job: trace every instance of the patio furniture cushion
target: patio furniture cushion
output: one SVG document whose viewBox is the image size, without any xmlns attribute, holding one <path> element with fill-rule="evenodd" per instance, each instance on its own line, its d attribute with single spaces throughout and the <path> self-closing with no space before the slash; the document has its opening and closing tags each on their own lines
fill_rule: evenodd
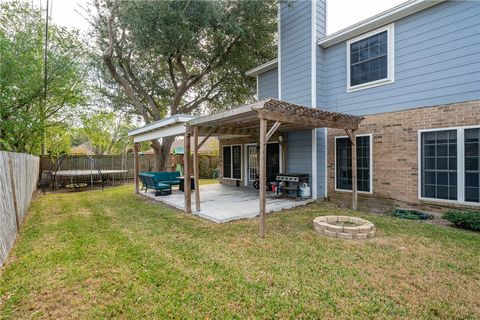
<svg viewBox="0 0 480 320">
<path fill-rule="evenodd" d="M 179 183 L 179 178 L 181 174 L 180 173 L 179 171 L 171 171 L 173 172 L 168 172 L 170 182 L 171 181 L 178 181 L 177 183 Z"/>
<path fill-rule="evenodd" d="M 167 172 L 152 172 L 149 174 L 153 174 L 157 182 L 164 181 L 169 181 L 169 173 Z"/>
<path fill-rule="evenodd" d="M 163 183 L 161 183 L 157 182 L 156 185 L 156 189 L 158 190 L 171 189 L 171 185 Z"/>
<path fill-rule="evenodd" d="M 148 173 L 154 175 L 154 178 L 156 182 L 162 183 L 170 185 L 179 185 L 181 181 L 177 178 L 181 176 L 179 171 L 175 171 L 171 172 L 163 171 L 165 172 L 152 172 Z"/>
</svg>

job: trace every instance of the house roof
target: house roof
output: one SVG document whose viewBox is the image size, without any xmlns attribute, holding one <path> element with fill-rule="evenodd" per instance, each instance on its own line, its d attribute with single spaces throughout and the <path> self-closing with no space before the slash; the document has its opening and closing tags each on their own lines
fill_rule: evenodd
<svg viewBox="0 0 480 320">
<path fill-rule="evenodd" d="M 318 41 L 318 45 L 319 45 L 325 48 L 344 41 L 373 30 L 380 27 L 427 8 L 438 4 L 447 0 L 411 0 L 397 6 L 371 17 L 332 34 Z"/>
<path fill-rule="evenodd" d="M 93 155 L 95 154 L 91 147 L 88 144 L 84 143 L 78 146 L 70 148 L 70 154 L 73 155 Z"/>
<path fill-rule="evenodd" d="M 128 132 L 128 135 L 131 136 L 137 135 L 143 133 L 144 133 L 157 129 L 161 127 L 166 127 L 177 124 L 178 123 L 185 123 L 197 117 L 195 116 L 182 114 L 178 114 L 170 117 L 153 122 L 149 124 L 132 130 Z"/>
<path fill-rule="evenodd" d="M 185 124 L 189 121 L 196 118 L 196 116 L 190 115 L 181 114 L 177 114 L 169 117 L 149 124 L 135 129 L 128 132 L 128 136 L 133 137 L 134 142 L 139 142 L 146 141 L 154 139 L 161 137 L 176 136 L 183 134 L 185 131 Z"/>
<path fill-rule="evenodd" d="M 334 33 L 318 41 L 317 44 L 325 48 L 368 32 L 375 29 L 430 7 L 438 4 L 447 0 L 409 0 L 404 3 L 366 19 Z M 246 72 L 247 76 L 255 77 L 260 74 L 278 67 L 278 58 L 254 68 Z"/>
<path fill-rule="evenodd" d="M 278 63 L 278 59 L 275 59 L 268 62 L 254 68 L 246 72 L 246 76 L 255 77 L 259 74 L 263 73 L 267 71 L 273 70 L 273 69 L 277 68 Z"/>
<path fill-rule="evenodd" d="M 203 144 L 202 144 L 199 150 L 200 155 L 201 154 L 211 154 L 217 152 L 218 143 L 217 142 L 217 138 L 211 137 L 207 139 L 207 141 Z M 175 139 L 173 143 L 172 144 L 170 153 L 173 154 L 183 154 L 184 150 L 184 140 L 185 139 L 181 138 L 179 139 Z M 146 154 L 154 154 L 154 149 L 150 149 L 143 152 L 141 153 Z M 192 136 L 191 141 L 191 145 L 194 145 L 194 139 Z"/>
</svg>

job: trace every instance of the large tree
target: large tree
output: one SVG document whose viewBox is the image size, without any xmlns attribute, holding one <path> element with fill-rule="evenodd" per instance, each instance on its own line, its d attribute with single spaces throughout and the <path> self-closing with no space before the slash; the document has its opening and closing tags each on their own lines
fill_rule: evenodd
<svg viewBox="0 0 480 320">
<path fill-rule="evenodd" d="M 136 1 L 94 0 L 95 16 L 92 21 L 96 38 L 103 53 L 103 61 L 109 75 L 122 89 L 134 111 L 141 116 L 146 124 L 174 114 L 199 114 L 232 107 L 252 99 L 255 85 L 253 81 L 245 76 L 244 72 L 258 64 L 275 57 L 276 2 L 272 0 L 258 1 L 158 1 L 140 0 Z M 165 169 L 167 161 L 173 139 L 151 140 L 152 146 L 157 156 L 156 169 Z"/>
<path fill-rule="evenodd" d="M 65 122 L 75 114 L 78 106 L 83 105 L 85 101 L 86 76 L 83 46 L 77 34 L 51 24 L 49 29 L 48 70 L 47 83 L 48 89 L 46 102 L 44 98 L 44 58 L 45 14 L 42 10 L 31 6 L 28 1 L 10 1 L 0 3 L 0 149 L 37 154 L 41 153 L 43 144 L 52 148 L 52 153 L 58 153 L 55 141 L 62 130 L 66 130 Z"/>
<path fill-rule="evenodd" d="M 132 147 L 130 139 L 128 137 L 128 131 L 133 129 L 129 117 L 126 115 L 113 112 L 97 112 L 92 114 L 85 114 L 80 117 L 82 122 L 81 127 L 76 129 L 74 135 L 76 142 L 88 143 L 97 155 L 103 155 L 122 154 Z"/>
</svg>

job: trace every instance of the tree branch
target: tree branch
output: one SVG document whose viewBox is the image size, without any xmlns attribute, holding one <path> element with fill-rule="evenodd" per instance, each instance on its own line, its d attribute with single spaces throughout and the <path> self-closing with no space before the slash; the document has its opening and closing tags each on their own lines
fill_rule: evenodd
<svg viewBox="0 0 480 320">
<path fill-rule="evenodd" d="M 103 60 L 108 69 L 110 74 L 114 80 L 124 88 L 125 92 L 130 99 L 137 110 L 141 113 L 144 120 L 146 124 L 150 123 L 150 119 L 146 109 L 138 99 L 135 94 L 135 91 L 126 79 L 118 73 L 113 61 L 113 51 L 114 39 L 112 27 L 112 17 L 107 18 L 108 36 L 108 47 L 103 56 Z"/>
</svg>

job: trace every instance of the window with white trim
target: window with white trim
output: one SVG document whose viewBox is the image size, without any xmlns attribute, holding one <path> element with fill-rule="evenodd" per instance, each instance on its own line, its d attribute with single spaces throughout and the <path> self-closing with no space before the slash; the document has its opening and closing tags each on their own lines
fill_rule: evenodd
<svg viewBox="0 0 480 320">
<path fill-rule="evenodd" d="M 426 132 L 422 134 L 422 197 L 429 198 L 452 200 L 457 200 L 457 130 L 445 130 L 441 131 Z"/>
<path fill-rule="evenodd" d="M 479 186 L 480 179 L 480 128 L 475 128 L 473 129 L 466 129 L 464 137 L 465 137 L 465 144 L 464 148 L 465 156 L 465 202 L 473 202 L 480 203 L 480 184 Z"/>
<path fill-rule="evenodd" d="M 423 131 L 420 132 L 420 197 L 426 199 L 435 199 L 459 202 L 462 203 L 480 203 L 480 127 L 463 127 L 461 128 L 453 128 Z"/>
<path fill-rule="evenodd" d="M 391 25 L 375 30 L 366 34 L 347 41 L 347 91 L 353 91 L 385 84 L 393 82 L 393 52 L 394 54 L 393 23 Z"/>
<path fill-rule="evenodd" d="M 233 146 L 223 146 L 223 177 L 226 178 L 237 179 L 241 179 L 241 145 L 235 145 Z"/>
<path fill-rule="evenodd" d="M 352 190 L 352 156 L 351 143 L 349 137 L 337 137 L 335 145 L 336 163 L 336 190 Z M 357 160 L 357 191 L 371 192 L 371 135 L 366 136 L 356 136 Z"/>
</svg>

